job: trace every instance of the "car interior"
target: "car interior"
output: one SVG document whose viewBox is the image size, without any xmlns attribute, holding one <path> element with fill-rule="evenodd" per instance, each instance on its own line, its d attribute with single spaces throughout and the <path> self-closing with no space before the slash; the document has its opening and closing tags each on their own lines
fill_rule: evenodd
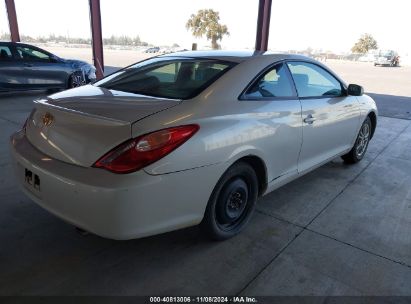
<svg viewBox="0 0 411 304">
<path fill-rule="evenodd" d="M 294 95 L 292 87 L 289 78 L 287 77 L 283 64 L 278 65 L 264 75 L 252 85 L 250 89 L 246 92 L 245 97 L 253 99 L 253 98 L 274 97 L 290 97 Z"/>
<path fill-rule="evenodd" d="M 228 67 L 228 65 L 208 61 L 202 62 L 197 62 L 188 61 L 184 62 L 178 62 L 168 63 L 141 71 L 140 69 L 136 74 L 133 70 L 127 73 L 121 74 L 102 86 L 108 89 L 123 91 L 152 96 L 181 99 L 185 99 L 200 91 L 218 78 Z"/>
<path fill-rule="evenodd" d="M 9 49 L 5 50 L 7 49 L 3 47 L 0 47 L 0 59 L 6 60 L 7 59 L 11 58 L 11 54 Z"/>
</svg>

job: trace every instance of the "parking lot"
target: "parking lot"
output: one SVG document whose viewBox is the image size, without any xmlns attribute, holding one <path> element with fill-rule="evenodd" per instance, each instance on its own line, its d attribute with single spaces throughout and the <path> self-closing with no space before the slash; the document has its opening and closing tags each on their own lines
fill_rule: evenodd
<svg viewBox="0 0 411 304">
<path fill-rule="evenodd" d="M 350 166 L 337 159 L 260 199 L 251 223 L 243 233 L 225 242 L 211 242 L 201 237 L 196 227 L 143 239 L 127 241 L 112 241 L 89 234 L 84 235 L 36 205 L 20 192 L 13 178 L 8 150 L 8 136 L 21 127 L 32 106 L 31 101 L 44 93 L 4 94 L 0 96 L 0 295 L 202 295 L 315 295 L 411 295 L 411 82 L 411 67 L 377 68 L 371 64 L 334 62 L 326 63 L 349 82 L 361 84 L 377 101 L 380 111 L 377 129 L 364 160 L 358 164 Z"/>
</svg>

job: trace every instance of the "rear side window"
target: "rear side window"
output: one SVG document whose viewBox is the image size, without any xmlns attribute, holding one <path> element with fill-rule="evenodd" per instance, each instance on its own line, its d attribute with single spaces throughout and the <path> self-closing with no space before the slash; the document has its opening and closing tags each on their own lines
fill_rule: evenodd
<svg viewBox="0 0 411 304">
<path fill-rule="evenodd" d="M 299 97 L 305 97 L 342 96 L 342 87 L 340 82 L 333 76 L 328 72 L 322 68 L 314 64 L 309 63 L 305 62 L 289 62 L 288 65 L 294 81 Z"/>
<path fill-rule="evenodd" d="M 211 59 L 203 59 L 168 57 L 159 57 L 144 61 L 112 75 L 95 84 L 97 86 L 109 89 L 151 96 L 176 99 L 188 99 L 197 95 L 232 67 L 234 63 Z"/>
<path fill-rule="evenodd" d="M 12 58 L 12 54 L 10 48 L 7 46 L 0 46 L 0 60 L 7 60 Z"/>
<path fill-rule="evenodd" d="M 290 97 L 294 96 L 293 88 L 287 73 L 285 66 L 281 63 L 276 65 L 270 69 L 254 82 L 252 86 L 247 90 L 244 96 L 247 99 L 274 98 L 275 97 Z"/>
</svg>

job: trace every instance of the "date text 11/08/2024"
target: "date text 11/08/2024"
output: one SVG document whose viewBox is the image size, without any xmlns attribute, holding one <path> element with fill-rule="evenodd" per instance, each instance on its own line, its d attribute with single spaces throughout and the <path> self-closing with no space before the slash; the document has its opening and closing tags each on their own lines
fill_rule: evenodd
<svg viewBox="0 0 411 304">
<path fill-rule="evenodd" d="M 210 296 L 210 297 L 205 296 L 205 297 L 201 296 L 197 297 L 177 297 L 150 297 L 150 303 L 257 303 L 258 301 L 253 297 L 233 296 L 235 297 L 214 297 Z"/>
</svg>

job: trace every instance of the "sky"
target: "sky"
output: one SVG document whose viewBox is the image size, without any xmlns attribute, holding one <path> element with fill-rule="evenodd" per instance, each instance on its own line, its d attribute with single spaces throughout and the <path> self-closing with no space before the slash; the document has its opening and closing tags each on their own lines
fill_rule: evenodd
<svg viewBox="0 0 411 304">
<path fill-rule="evenodd" d="M 363 33 L 369 33 L 375 38 L 381 48 L 397 50 L 411 54 L 411 0 L 338 0 L 273 0 L 271 18 L 269 49 L 283 51 L 292 49 L 301 50 L 308 48 L 328 50 L 339 52 L 347 52 Z M 192 13 L 196 13 L 199 9 L 212 8 L 220 13 L 220 21 L 228 26 L 230 37 L 224 37 L 221 44 L 224 49 L 254 48 L 258 4 L 258 0 L 101 0 L 101 8 L 103 27 L 103 37 L 114 35 L 140 36 L 142 40 L 155 45 L 169 45 L 176 43 L 183 47 L 190 48 L 193 41 L 202 46 L 210 44 L 204 39 L 194 39 L 184 25 Z M 21 34 L 36 36 L 52 34 L 74 37 L 90 38 L 88 0 L 15 0 L 20 30 Z M 9 32 L 4 2 L 0 0 L 0 32 Z"/>
</svg>

